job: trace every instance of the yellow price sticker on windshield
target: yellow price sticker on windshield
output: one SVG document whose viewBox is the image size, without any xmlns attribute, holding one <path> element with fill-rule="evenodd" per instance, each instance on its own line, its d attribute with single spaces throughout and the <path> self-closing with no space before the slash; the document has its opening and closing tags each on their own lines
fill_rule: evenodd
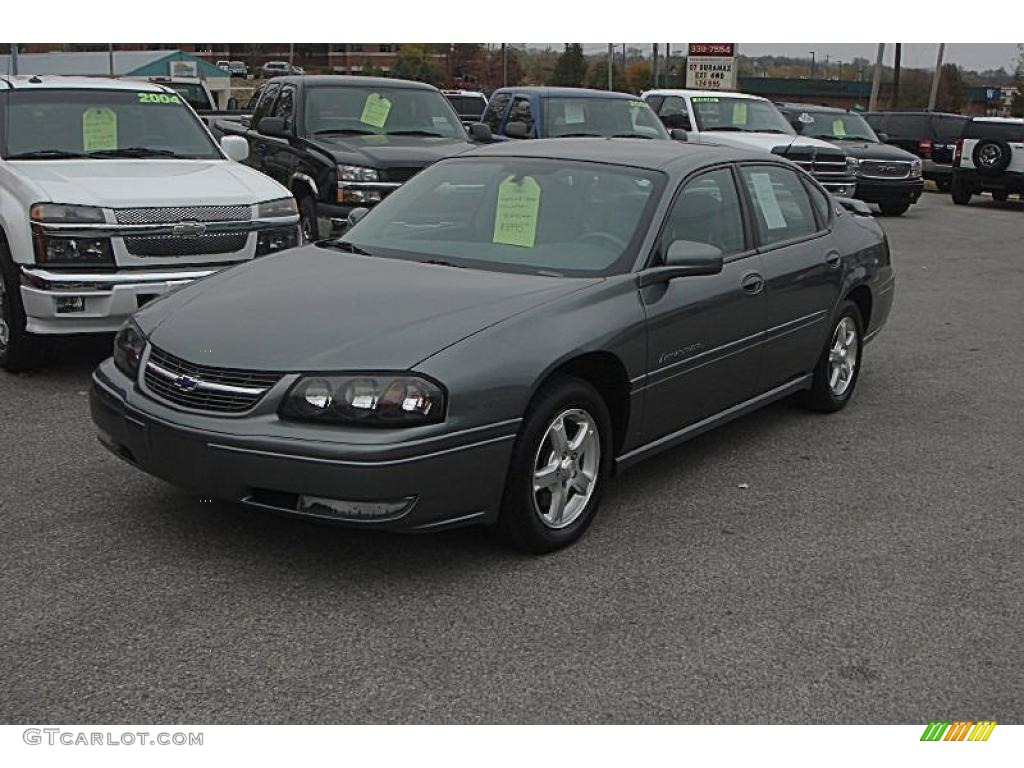
<svg viewBox="0 0 1024 768">
<path fill-rule="evenodd" d="M 88 152 L 118 149 L 117 122 L 117 115 L 113 110 L 93 107 L 83 111 L 82 121 L 83 151 Z"/>
<path fill-rule="evenodd" d="M 532 248 L 535 240 L 541 191 L 539 185 L 533 177 L 525 176 L 518 184 L 513 176 L 509 176 L 499 187 L 493 237 L 493 243 Z"/>
<path fill-rule="evenodd" d="M 832 124 L 832 135 L 838 137 L 845 137 L 846 135 L 845 127 L 844 123 L 842 119 L 835 119 Z"/>
<path fill-rule="evenodd" d="M 367 98 L 360 119 L 362 123 L 378 128 L 383 128 L 386 122 L 391 107 L 391 103 L 387 98 L 383 97 L 376 93 L 371 93 Z"/>
<path fill-rule="evenodd" d="M 747 121 L 747 104 L 744 102 L 738 102 L 733 104 L 732 115 L 732 123 L 735 125 L 746 125 Z"/>
</svg>

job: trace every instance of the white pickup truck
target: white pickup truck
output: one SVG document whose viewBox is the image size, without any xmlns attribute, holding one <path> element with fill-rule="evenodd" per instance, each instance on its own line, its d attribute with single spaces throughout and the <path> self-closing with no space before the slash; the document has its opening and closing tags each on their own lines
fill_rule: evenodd
<svg viewBox="0 0 1024 768">
<path fill-rule="evenodd" d="M 849 159 L 843 150 L 824 140 L 799 135 L 772 102 L 765 98 L 743 93 L 678 89 L 659 89 L 644 92 L 641 97 L 650 105 L 667 129 L 685 129 L 690 141 L 756 149 L 780 155 L 795 162 L 819 181 L 830 192 L 841 197 L 853 197 L 856 190 L 856 161 Z"/>
<path fill-rule="evenodd" d="M 32 75 L 0 79 L 0 365 L 13 372 L 34 366 L 52 335 L 116 331 L 126 318 L 146 302 L 168 290 L 237 263 L 299 244 L 298 216 L 292 193 L 269 177 L 239 163 L 248 156 L 248 143 L 241 137 L 224 137 L 219 146 L 191 108 L 173 90 L 150 82 Z"/>
</svg>

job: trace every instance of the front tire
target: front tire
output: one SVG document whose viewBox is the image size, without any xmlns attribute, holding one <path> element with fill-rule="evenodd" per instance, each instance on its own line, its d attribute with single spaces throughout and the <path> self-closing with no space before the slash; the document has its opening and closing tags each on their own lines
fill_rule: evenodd
<svg viewBox="0 0 1024 768">
<path fill-rule="evenodd" d="M 1007 190 L 996 190 L 991 193 L 994 200 L 998 202 L 1005 202 L 1008 200 L 1009 194 Z"/>
<path fill-rule="evenodd" d="M 0 366 L 9 372 L 15 373 L 30 370 L 37 367 L 43 360 L 47 340 L 26 332 L 26 317 L 22 303 L 16 267 L 11 260 L 5 244 L 0 239 Z"/>
<path fill-rule="evenodd" d="M 961 181 L 954 179 L 951 186 L 951 194 L 954 204 L 961 205 L 969 205 L 972 195 L 971 190 Z"/>
<path fill-rule="evenodd" d="M 935 182 L 936 186 L 940 193 L 949 193 L 951 186 L 951 182 L 948 178 L 936 179 Z"/>
<path fill-rule="evenodd" d="M 859 308 L 851 301 L 845 301 L 839 311 L 824 349 L 814 370 L 814 375 L 811 388 L 803 393 L 802 402 L 806 407 L 819 412 L 835 412 L 845 407 L 852 397 L 860 372 L 863 347 L 863 322 Z"/>
<path fill-rule="evenodd" d="M 537 554 L 551 552 L 573 543 L 583 535 L 596 514 L 612 459 L 611 421 L 603 397 L 588 383 L 578 378 L 562 377 L 545 386 L 537 395 L 527 411 L 513 450 L 496 531 L 504 542 L 520 550 Z"/>
<path fill-rule="evenodd" d="M 317 210 L 315 198 L 308 194 L 304 194 L 299 200 L 298 204 L 303 242 L 306 243 L 314 242 L 320 239 L 319 234 L 319 226 L 317 218 Z"/>
<path fill-rule="evenodd" d="M 899 216 L 904 214 L 910 207 L 911 203 L 908 201 L 889 201 L 885 202 L 879 203 L 879 207 L 882 214 L 886 216 Z"/>
</svg>

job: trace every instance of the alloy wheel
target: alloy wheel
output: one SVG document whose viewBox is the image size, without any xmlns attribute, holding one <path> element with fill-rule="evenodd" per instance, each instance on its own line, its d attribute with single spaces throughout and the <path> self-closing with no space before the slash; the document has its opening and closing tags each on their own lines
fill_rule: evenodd
<svg viewBox="0 0 1024 768">
<path fill-rule="evenodd" d="M 555 529 L 566 528 L 580 517 L 594 493 L 601 464 L 601 443 L 596 422 L 586 410 L 570 409 L 558 414 L 549 425 L 537 450 L 533 466 L 532 495 L 535 511 L 544 525 Z"/>
<path fill-rule="evenodd" d="M 7 304 L 6 287 L 1 276 L 0 279 L 0 351 L 5 350 L 9 344 L 10 330 L 7 319 Z"/>
<path fill-rule="evenodd" d="M 837 397 L 843 396 L 849 388 L 855 376 L 859 347 L 859 341 L 857 329 L 855 322 L 850 316 L 844 316 L 838 324 L 833 335 L 829 353 L 829 387 L 832 394 Z"/>
</svg>

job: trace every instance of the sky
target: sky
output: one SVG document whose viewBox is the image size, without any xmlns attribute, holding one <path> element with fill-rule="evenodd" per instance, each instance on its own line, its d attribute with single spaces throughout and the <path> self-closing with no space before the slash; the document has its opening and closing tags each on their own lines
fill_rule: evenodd
<svg viewBox="0 0 1024 768">
<path fill-rule="evenodd" d="M 739 43 L 738 52 L 748 56 L 773 55 L 810 58 L 810 51 L 815 51 L 817 60 L 824 60 L 826 54 L 832 63 L 838 60 L 848 62 L 858 55 L 873 61 L 876 53 L 877 43 Z M 1004 65 L 1011 73 L 1017 56 L 1016 43 L 953 43 L 946 45 L 944 61 L 955 63 L 967 69 L 976 70 L 994 69 Z M 915 68 L 929 68 L 934 66 L 938 45 L 913 43 L 903 45 L 902 61 L 904 66 Z M 596 53 L 606 49 L 607 43 L 584 44 L 587 53 Z M 887 44 L 884 63 L 892 65 L 894 44 Z M 550 47 L 560 49 L 562 44 L 527 43 L 531 47 Z M 627 43 L 627 46 L 640 47 L 649 52 L 651 43 Z M 671 43 L 672 50 L 685 52 L 686 43 Z"/>
</svg>

